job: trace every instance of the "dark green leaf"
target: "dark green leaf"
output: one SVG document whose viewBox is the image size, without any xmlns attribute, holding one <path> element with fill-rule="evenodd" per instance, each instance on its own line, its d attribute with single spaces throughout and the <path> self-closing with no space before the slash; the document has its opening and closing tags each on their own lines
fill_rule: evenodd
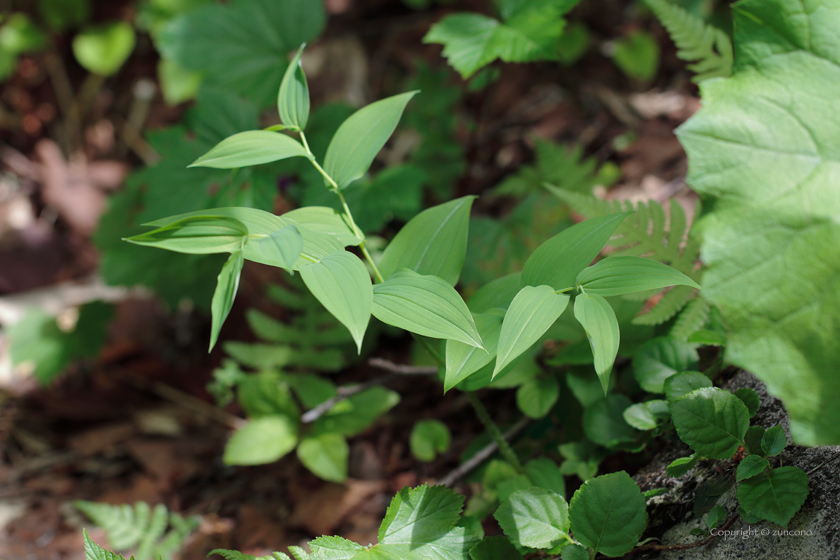
<svg viewBox="0 0 840 560">
<path fill-rule="evenodd" d="M 285 416 L 267 416 L 251 420 L 241 428 L 236 431 L 228 441 L 225 450 L 223 459 L 226 465 L 256 465 L 274 462 L 294 449 L 297 443 L 297 427 L 293 421 Z"/>
<path fill-rule="evenodd" d="M 672 375 L 666 378 L 664 384 L 664 391 L 668 401 L 675 401 L 685 395 L 697 389 L 707 387 L 712 387 L 713 383 L 708 377 L 700 372 L 694 371 L 684 371 Z"/>
<path fill-rule="evenodd" d="M 369 274 L 361 260 L 350 252 L 342 251 L 324 257 L 321 261 L 301 268 L 300 273 L 303 280 L 312 293 L 336 319 L 348 328 L 360 353 L 364 335 L 370 319 L 373 302 L 373 290 Z"/>
<path fill-rule="evenodd" d="M 583 424 L 584 431 L 589 439 L 598 444 L 610 447 L 619 444 L 633 441 L 638 433 L 624 420 L 623 413 L 632 403 L 626 396 L 619 394 L 608 394 L 605 399 L 600 400 L 586 409 L 584 413 Z"/>
<path fill-rule="evenodd" d="M 249 231 L 245 224 L 234 218 L 206 213 L 201 215 L 189 217 L 184 217 L 152 231 L 125 239 L 131 243 L 159 248 L 183 253 L 196 254 L 206 254 L 232 252 L 241 250 L 247 238 Z M 147 225 L 157 225 L 153 223 Z"/>
<path fill-rule="evenodd" d="M 616 256 L 603 259 L 594 265 L 583 270 L 577 275 L 576 284 L 583 287 L 587 293 L 600 295 L 606 297 L 657 289 L 675 285 L 685 285 L 700 289 L 699 285 L 679 271 L 671 267 L 650 259 L 632 256 Z"/>
<path fill-rule="evenodd" d="M 651 340 L 639 347 L 633 355 L 633 366 L 636 379 L 644 390 L 651 393 L 664 393 L 664 381 L 676 372 L 696 369 L 699 360 L 695 345 L 666 337 Z"/>
<path fill-rule="evenodd" d="M 768 428 L 762 438 L 761 445 L 761 449 L 766 455 L 773 456 L 778 455 L 783 451 L 787 444 L 787 438 L 784 429 L 781 425 L 776 425 Z"/>
<path fill-rule="evenodd" d="M 337 433 L 349 437 L 357 435 L 371 426 L 377 418 L 384 414 L 399 403 L 400 397 L 398 393 L 381 387 L 374 387 L 352 396 L 313 423 L 313 433 Z"/>
<path fill-rule="evenodd" d="M 422 275 L 407 269 L 400 269 L 383 283 L 375 285 L 374 290 L 372 314 L 384 322 L 423 336 L 455 340 L 481 348 L 482 343 L 471 314 L 458 293 L 445 281 L 435 276 Z"/>
<path fill-rule="evenodd" d="M 570 544 L 562 549 L 561 556 L 561 560 L 589 560 L 589 552 L 586 547 L 576 544 Z"/>
<path fill-rule="evenodd" d="M 499 535 L 500 536 L 487 537 L 477 544 L 469 553 L 471 560 L 522 560 L 522 556 L 506 537 Z"/>
<path fill-rule="evenodd" d="M 309 157 L 303 146 L 299 142 L 288 136 L 281 133 L 259 130 L 238 133 L 225 139 L 195 161 L 188 167 L 206 167 L 222 169 L 233 169 L 262 164 L 297 156 Z"/>
<path fill-rule="evenodd" d="M 553 288 L 544 285 L 535 287 L 531 286 L 524 286 L 512 301 L 505 315 L 498 341 L 497 358 L 493 374 L 494 377 L 505 367 L 539 340 L 564 311 L 568 303 L 569 296 L 565 294 L 557 294 Z"/>
<path fill-rule="evenodd" d="M 682 476 L 692 469 L 697 463 L 698 458 L 696 453 L 686 457 L 682 457 L 673 461 L 666 467 L 666 471 L 669 476 L 676 478 L 678 478 Z"/>
<path fill-rule="evenodd" d="M 622 471 L 587 480 L 576 492 L 570 503 L 571 528 L 576 540 L 600 553 L 610 556 L 620 556 L 630 551 L 636 544 L 647 525 L 645 500 L 639 488 L 626 472 Z"/>
<path fill-rule="evenodd" d="M 801 507 L 809 493 L 808 482 L 808 476 L 800 467 L 787 466 L 778 468 L 742 481 L 738 487 L 737 496 L 739 504 L 750 514 L 786 527 L 794 515 Z"/>
<path fill-rule="evenodd" d="M 338 129 L 329 145 L 324 161 L 324 168 L 327 173 L 337 184 L 339 189 L 344 189 L 352 182 L 365 174 L 376 156 L 390 137 L 397 125 L 408 102 L 417 92 L 416 91 L 393 96 L 373 103 L 361 109 L 348 118 Z"/>
<path fill-rule="evenodd" d="M 91 12 L 91 6 L 89 0 L 39 0 L 39 10 L 46 23 L 53 29 L 57 31 L 62 31 L 68 28 L 80 25 L 84 23 L 89 19 Z"/>
<path fill-rule="evenodd" d="M 736 477 L 736 481 L 741 481 L 758 475 L 770 466 L 770 464 L 768 460 L 757 455 L 749 455 L 740 462 L 737 468 Z"/>
<path fill-rule="evenodd" d="M 765 455 L 762 449 L 762 441 L 765 434 L 765 429 L 760 426 L 750 426 L 745 436 L 744 441 L 746 450 L 751 454 L 762 456 Z"/>
<path fill-rule="evenodd" d="M 709 529 L 713 529 L 717 527 L 722 523 L 726 514 L 726 510 L 722 506 L 718 505 L 712 508 L 707 517 L 707 525 Z"/>
<path fill-rule="evenodd" d="M 240 275 L 244 262 L 242 251 L 235 251 L 230 257 L 223 267 L 217 279 L 217 286 L 211 302 L 212 321 L 209 351 L 215 346 L 220 330 L 232 307 L 235 296 L 238 289 Z"/>
<path fill-rule="evenodd" d="M 516 399 L 519 410 L 526 416 L 533 419 L 537 419 L 545 417 L 557 401 L 559 397 L 560 388 L 556 375 L 550 374 L 529 379 L 519 387 L 516 393 Z"/>
<path fill-rule="evenodd" d="M 747 407 L 751 418 L 756 414 L 760 406 L 760 400 L 758 394 L 752 389 L 746 387 L 738 389 L 733 393 L 742 400 Z"/>
<path fill-rule="evenodd" d="M 515 543 L 533 548 L 544 549 L 552 548 L 568 538 L 569 524 L 569 508 L 565 498 L 548 489 L 535 487 L 530 489 L 516 491 L 504 502 L 494 515 L 507 536 Z"/>
<path fill-rule="evenodd" d="M 421 274 L 438 276 L 453 286 L 457 283 L 466 253 L 470 207 L 475 197 L 467 196 L 428 209 L 418 215 L 406 224 L 390 243 L 383 254 L 379 267 L 383 277 L 387 279 L 398 269 L 407 268 Z"/>
<path fill-rule="evenodd" d="M 280 86 L 277 105 L 280 117 L 284 125 L 301 131 L 305 129 L 309 116 L 310 104 L 308 84 L 300 62 L 305 45 L 301 45 L 296 55 L 287 68 Z"/>
<path fill-rule="evenodd" d="M 349 447 L 344 436 L 333 433 L 323 433 L 316 435 L 308 435 L 302 438 L 297 448 L 297 455 L 301 462 L 312 472 L 322 479 L 333 482 L 341 483 L 346 481 L 349 452 Z"/>
<path fill-rule="evenodd" d="M 591 219 L 572 226 L 545 242 L 535 250 L 524 266 L 522 273 L 522 285 L 538 286 L 544 284 L 551 286 L 556 290 L 572 287 L 578 274 L 593 261 L 619 225 L 630 213 L 625 212 Z"/>
<path fill-rule="evenodd" d="M 618 321 L 611 306 L 603 297 L 584 293 L 576 296 L 574 308 L 575 317 L 584 328 L 593 353 L 595 369 L 601 383 L 605 395 L 608 391 L 611 371 L 619 348 L 620 337 Z"/>
<path fill-rule="evenodd" d="M 744 403 L 730 392 L 716 388 L 700 388 L 670 403 L 674 424 L 681 439 L 700 455 L 716 459 L 729 459 L 741 444 L 749 426 L 749 414 Z"/>
<path fill-rule="evenodd" d="M 692 510 L 694 516 L 698 518 L 710 511 L 720 498 L 734 486 L 734 482 L 730 477 L 707 479 L 699 484 L 695 492 L 695 501 Z"/>
</svg>

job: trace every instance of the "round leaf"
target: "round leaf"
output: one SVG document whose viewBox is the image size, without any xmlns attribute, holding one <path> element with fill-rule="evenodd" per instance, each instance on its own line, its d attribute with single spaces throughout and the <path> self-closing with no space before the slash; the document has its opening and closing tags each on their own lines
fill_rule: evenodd
<svg viewBox="0 0 840 560">
<path fill-rule="evenodd" d="M 449 430 L 446 425 L 439 421 L 435 420 L 424 420 L 416 423 L 412 430 L 409 441 L 412 454 L 421 461 L 428 462 L 432 461 L 440 454 L 444 453 L 448 450 L 451 440 L 451 435 Z"/>
<path fill-rule="evenodd" d="M 723 460 L 730 458 L 741 444 L 749 426 L 749 413 L 743 402 L 730 392 L 716 388 L 701 388 L 688 394 L 670 404 L 673 421 L 680 438 L 696 452 L 706 457 Z"/>
<path fill-rule="evenodd" d="M 72 48 L 77 61 L 87 70 L 93 73 L 105 76 L 111 75 L 118 71 L 134 49 L 135 39 L 134 29 L 129 22 L 117 22 L 89 28 L 76 35 L 72 44 Z"/>
<path fill-rule="evenodd" d="M 345 438 L 341 435 L 334 433 L 324 433 L 319 435 L 310 435 L 302 438 L 297 448 L 297 456 L 308 469 L 322 479 L 333 482 L 341 483 L 346 480 L 349 454 L 349 447 Z"/>
<path fill-rule="evenodd" d="M 534 487 L 529 489 L 516 491 L 504 502 L 494 515 L 505 533 L 514 543 L 534 548 L 549 549 L 566 540 L 569 528 L 569 507 L 563 497 L 548 489 Z"/>
<path fill-rule="evenodd" d="M 584 432 L 591 441 L 604 446 L 611 446 L 622 443 L 633 441 L 637 435 L 634 430 L 625 420 L 622 412 L 633 404 L 626 396 L 619 394 L 610 394 L 585 409 L 583 421 Z"/>
<path fill-rule="evenodd" d="M 223 459 L 226 465 L 258 465 L 276 461 L 291 451 L 297 445 L 297 428 L 294 422 L 287 416 L 268 416 L 252 420 L 235 432 L 226 445 Z"/>
<path fill-rule="evenodd" d="M 560 387 L 556 376 L 552 375 L 533 377 L 528 380 L 519 387 L 516 394 L 516 399 L 518 407 L 523 414 L 528 417 L 534 419 L 542 418 L 547 415 L 559 398 Z"/>
</svg>

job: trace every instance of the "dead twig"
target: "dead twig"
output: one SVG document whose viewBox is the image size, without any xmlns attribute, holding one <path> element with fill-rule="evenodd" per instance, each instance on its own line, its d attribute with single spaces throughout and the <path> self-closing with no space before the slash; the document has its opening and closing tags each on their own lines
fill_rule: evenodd
<svg viewBox="0 0 840 560">
<path fill-rule="evenodd" d="M 465 462 L 438 481 L 441 485 L 451 486 L 459 480 L 477 468 L 496 453 L 499 449 L 498 445 L 494 440 L 479 451 Z M 523 431 L 530 421 L 523 417 L 508 430 L 503 435 L 504 439 L 509 442 Z"/>
<path fill-rule="evenodd" d="M 628 554 L 632 554 L 645 551 L 670 551 L 683 550 L 700 547 L 710 543 L 712 540 L 721 535 L 721 533 L 729 528 L 739 517 L 737 513 L 730 517 L 724 525 L 717 529 L 717 534 L 708 537 L 698 542 L 680 545 L 646 545 L 632 549 Z"/>
<path fill-rule="evenodd" d="M 438 368 L 433 366 L 413 366 L 397 364 L 381 358 L 370 358 L 367 363 L 374 367 L 402 375 L 433 375 L 438 373 Z"/>
</svg>

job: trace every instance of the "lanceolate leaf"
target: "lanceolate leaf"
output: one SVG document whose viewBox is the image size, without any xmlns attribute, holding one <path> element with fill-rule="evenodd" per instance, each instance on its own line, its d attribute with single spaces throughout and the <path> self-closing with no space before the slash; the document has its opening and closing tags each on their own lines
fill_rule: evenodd
<svg viewBox="0 0 840 560">
<path fill-rule="evenodd" d="M 619 348 L 619 326 L 616 316 L 609 303 L 602 297 L 597 295 L 579 294 L 575 299 L 574 314 L 585 330 L 593 352 L 595 369 L 605 394 L 608 390 L 610 374 Z"/>
<path fill-rule="evenodd" d="M 840 444 L 840 378 L 835 371 L 840 359 L 840 322 L 836 321 L 840 302 L 840 197 L 836 196 L 840 177 L 836 145 L 840 134 L 840 52 L 835 42 L 840 3 L 835 0 L 802 4 L 793 0 L 750 0 L 739 2 L 733 10 L 736 69 L 733 77 L 702 83 L 703 107 L 678 132 L 689 158 L 688 182 L 713 208 L 697 224 L 702 242 L 702 258 L 707 267 L 703 277 L 703 296 L 719 309 L 729 329 L 726 360 L 758 375 L 772 394 L 781 398 L 791 418 L 791 435 L 799 445 Z"/>
<path fill-rule="evenodd" d="M 309 157 L 302 145 L 292 138 L 281 133 L 268 131 L 257 130 L 238 133 L 225 139 L 193 163 L 188 167 L 209 167 L 223 169 L 232 169 L 262 164 L 298 156 Z"/>
<path fill-rule="evenodd" d="M 720 460 L 730 458 L 741 444 L 749 426 L 749 413 L 743 402 L 730 392 L 716 388 L 710 387 L 695 390 L 670 404 L 674 424 L 681 439 L 700 455 Z"/>
<path fill-rule="evenodd" d="M 313 294 L 333 316 L 349 329 L 360 353 L 363 337 L 370 319 L 373 300 L 373 292 L 369 274 L 360 259 L 349 252 L 341 251 L 325 257 L 319 262 L 300 268 L 301 278 Z"/>
<path fill-rule="evenodd" d="M 407 269 L 402 269 L 392 274 L 389 279 L 373 288 L 373 315 L 384 322 L 423 336 L 435 338 L 456 340 L 472 346 L 482 348 L 482 341 L 468 308 L 454 288 L 438 277 L 422 275 Z"/>
<path fill-rule="evenodd" d="M 416 91 L 393 96 L 373 103 L 361 109 L 352 115 L 340 126 L 330 143 L 324 161 L 324 168 L 327 173 L 337 184 L 339 188 L 343 189 L 366 172 L 376 156 L 393 133 L 408 102 L 417 92 Z"/>
<path fill-rule="evenodd" d="M 332 208 L 316 206 L 306 206 L 283 214 L 284 218 L 304 226 L 308 230 L 314 233 L 327 234 L 334 237 L 344 246 L 356 246 L 360 244 L 361 240 L 353 231 L 348 224 L 344 216 Z"/>
<path fill-rule="evenodd" d="M 552 548 L 566 540 L 569 529 L 569 509 L 566 500 L 560 495 L 548 489 L 534 487 L 529 489 L 516 491 L 505 501 L 494 515 L 507 536 L 520 545 L 542 549 Z"/>
<path fill-rule="evenodd" d="M 630 551 L 636 544 L 647 524 L 645 500 L 639 488 L 626 472 L 620 471 L 587 480 L 575 493 L 570 504 L 571 528 L 576 540 L 608 556 L 621 556 Z"/>
<path fill-rule="evenodd" d="M 738 501 L 745 510 L 752 515 L 765 519 L 786 527 L 795 513 L 802 507 L 809 492 L 808 483 L 808 476 L 801 468 L 793 466 L 787 466 L 774 469 L 745 480 L 740 483 L 737 492 Z"/>
<path fill-rule="evenodd" d="M 278 96 L 278 110 L 282 123 L 288 127 L 304 131 L 309 116 L 310 104 L 308 84 L 300 62 L 305 45 L 302 45 L 287 69 L 282 80 Z"/>
<path fill-rule="evenodd" d="M 572 226 L 545 242 L 537 248 L 525 264 L 522 273 L 522 284 L 531 286 L 548 285 L 558 290 L 574 286 L 576 276 L 593 261 L 619 225 L 631 213 L 625 212 L 591 219 Z"/>
<path fill-rule="evenodd" d="M 220 330 L 231 309 L 238 287 L 240 274 L 244 263 L 242 251 L 235 251 L 230 257 L 223 267 L 219 275 L 216 289 L 213 296 L 211 305 L 212 317 L 211 334 L 209 350 L 214 347 Z"/>
<path fill-rule="evenodd" d="M 499 338 L 496 363 L 493 374 L 494 377 L 506 366 L 517 357 L 530 348 L 545 333 L 564 311 L 568 303 L 569 296 L 565 294 L 556 294 L 553 288 L 544 285 L 539 287 L 525 286 L 512 301 L 505 315 Z"/>
<path fill-rule="evenodd" d="M 249 232 L 248 228 L 240 221 L 236 219 L 217 215 L 207 214 L 199 216 L 182 218 L 158 229 L 126 239 L 130 243 L 160 248 L 183 253 L 196 254 L 206 254 L 230 252 L 240 250 Z"/>
<path fill-rule="evenodd" d="M 276 265 L 286 269 L 291 269 L 295 264 L 299 258 L 303 249 L 303 238 L 295 225 L 289 225 L 272 233 L 266 237 L 252 243 L 252 246 L 262 253 L 266 261 L 276 263 Z"/>
<path fill-rule="evenodd" d="M 608 257 L 581 271 L 576 278 L 576 284 L 584 287 L 586 293 L 600 295 L 606 297 L 662 288 L 674 285 L 685 285 L 700 289 L 695 282 L 677 270 L 654 260 L 631 256 L 624 257 Z"/>
<path fill-rule="evenodd" d="M 444 390 L 447 391 L 491 362 L 496 356 L 496 351 L 505 311 L 498 309 L 492 309 L 484 313 L 474 314 L 473 317 L 479 334 L 484 345 L 483 349 L 451 339 L 446 341 Z"/>
<path fill-rule="evenodd" d="M 384 253 L 379 267 L 382 274 L 386 279 L 398 269 L 407 268 L 421 274 L 438 276 L 454 286 L 458 281 L 464 262 L 466 252 L 470 209 L 475 196 L 467 196 L 427 209 L 408 222 L 389 244 Z"/>
</svg>

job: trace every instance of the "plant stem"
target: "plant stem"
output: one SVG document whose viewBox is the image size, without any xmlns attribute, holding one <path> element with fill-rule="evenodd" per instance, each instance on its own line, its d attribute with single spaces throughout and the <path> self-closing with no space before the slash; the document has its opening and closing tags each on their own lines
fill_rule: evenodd
<svg viewBox="0 0 840 560">
<path fill-rule="evenodd" d="M 377 283 L 383 283 L 384 279 L 368 251 L 366 247 L 364 235 L 356 224 L 348 205 L 336 182 L 322 167 L 317 161 L 309 146 L 303 131 L 299 131 L 302 144 L 310 158 L 311 163 L 328 182 L 332 191 L 338 196 L 345 214 L 348 220 L 354 235 L 361 240 L 359 247 L 364 257 L 371 267 L 373 271 Z"/>
<path fill-rule="evenodd" d="M 520 461 L 502 433 L 491 417 L 487 410 L 478 398 L 475 392 L 465 391 L 469 401 L 486 430 L 498 446 L 499 450 L 506 460 L 512 464 L 518 473 L 522 474 L 524 471 Z M 432 357 L 441 367 L 445 367 L 445 362 L 442 356 L 422 338 L 412 333 L 412 335 L 415 339 Z"/>
</svg>

